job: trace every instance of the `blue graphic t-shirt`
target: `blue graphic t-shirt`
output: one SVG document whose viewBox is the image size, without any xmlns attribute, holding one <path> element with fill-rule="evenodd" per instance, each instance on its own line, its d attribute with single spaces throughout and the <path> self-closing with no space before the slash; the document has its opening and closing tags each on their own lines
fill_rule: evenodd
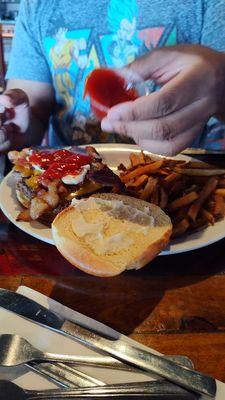
<svg viewBox="0 0 225 400">
<path fill-rule="evenodd" d="M 224 0 L 187 0 L 183 1 L 171 0 L 99 0 L 95 2 L 91 0 L 22 0 L 16 30 L 11 58 L 7 74 L 7 79 L 12 78 L 51 83 L 54 87 L 57 105 L 52 118 L 50 136 L 51 144 L 56 144 L 56 136 L 63 143 L 87 143 L 101 141 L 114 140 L 118 137 L 96 133 L 95 123 L 89 118 L 91 114 L 89 100 L 83 98 L 83 89 L 85 80 L 90 71 L 97 67 L 106 65 L 115 68 L 123 66 L 156 47 L 174 45 L 180 43 L 202 44 L 221 51 L 225 51 L 225 7 Z M 200 134 L 196 144 L 208 147 L 218 148 L 225 147 L 225 127 L 216 120 L 211 119 L 204 133 Z M 85 125 L 88 117 L 88 129 Z"/>
</svg>

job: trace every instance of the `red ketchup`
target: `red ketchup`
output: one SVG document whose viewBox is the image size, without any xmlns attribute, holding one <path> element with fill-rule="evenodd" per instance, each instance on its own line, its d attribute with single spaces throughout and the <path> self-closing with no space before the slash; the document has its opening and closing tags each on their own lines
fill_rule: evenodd
<svg viewBox="0 0 225 400">
<path fill-rule="evenodd" d="M 110 108 L 120 103 L 129 101 L 133 101 L 138 98 L 138 94 L 134 88 L 129 88 L 125 79 L 113 70 L 105 68 L 100 68 L 92 71 L 86 80 L 84 92 L 84 97 L 88 95 L 90 98 L 91 107 L 94 113 L 100 120 L 106 116 Z"/>
<path fill-rule="evenodd" d="M 58 150 L 53 152 L 45 151 L 34 152 L 29 156 L 28 161 L 33 165 L 37 165 L 45 170 L 41 175 L 40 179 L 50 179 L 50 180 L 62 178 L 67 175 L 76 175 L 80 173 L 81 168 L 85 165 L 90 164 L 92 160 L 92 157 L 88 155 L 78 153 L 74 153 L 68 150 L 62 149 L 64 150 Z"/>
</svg>

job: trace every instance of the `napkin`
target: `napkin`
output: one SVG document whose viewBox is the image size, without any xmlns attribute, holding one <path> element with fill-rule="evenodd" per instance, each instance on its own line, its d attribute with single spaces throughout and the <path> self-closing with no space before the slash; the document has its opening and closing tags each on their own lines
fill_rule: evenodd
<svg viewBox="0 0 225 400">
<path fill-rule="evenodd" d="M 25 296 L 54 311 L 68 319 L 74 322 L 95 330 L 99 333 L 108 335 L 114 338 L 120 337 L 128 343 L 136 346 L 136 347 L 148 350 L 148 348 L 114 330 L 107 326 L 71 309 L 40 293 L 24 286 L 20 286 L 17 291 Z M 137 373 L 121 371 L 117 371 L 97 369 L 101 376 L 95 376 L 100 378 L 107 383 L 118 383 L 128 381 L 128 382 L 135 381 L 149 380 L 149 376 L 144 373 Z M 71 348 L 75 345 L 77 354 L 83 351 L 89 354 L 93 354 L 93 351 L 88 349 L 72 340 L 57 334 L 35 324 L 26 321 L 36 331 L 40 329 L 52 337 L 54 336 L 58 338 L 56 342 L 60 344 L 60 351 L 57 352 L 67 350 L 62 347 L 63 343 Z M 217 380 L 217 391 L 216 400 L 225 400 L 225 384 Z M 86 367 L 86 372 L 93 376 L 93 370 L 87 371 Z M 150 350 L 156 354 L 161 354 L 152 349 Z M 18 317 L 21 321 L 25 321 L 23 318 Z M 201 397 L 201 400 L 205 399 L 205 397 Z M 155 377 L 151 378 L 155 380 Z"/>
</svg>

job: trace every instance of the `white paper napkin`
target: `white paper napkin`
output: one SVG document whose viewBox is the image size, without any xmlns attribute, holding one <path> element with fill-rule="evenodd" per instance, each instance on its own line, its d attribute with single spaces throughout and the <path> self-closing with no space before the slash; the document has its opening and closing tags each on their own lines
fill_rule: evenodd
<svg viewBox="0 0 225 400">
<path fill-rule="evenodd" d="M 26 337 L 29 341 L 43 350 L 60 353 L 77 354 L 96 354 L 95 352 L 68 338 L 24 319 L 14 314 L 2 309 L 0 313 L 0 333 L 16 333 Z M 53 300 L 25 286 L 20 286 L 18 292 L 34 300 L 40 304 L 64 316 L 65 318 L 80 324 L 88 328 L 94 329 L 101 334 L 109 335 L 115 338 L 120 337 L 127 342 L 141 348 L 146 349 L 148 348 L 119 333 L 103 324 L 72 310 Z M 106 383 L 119 383 L 137 381 L 144 381 L 149 380 L 149 376 L 144 373 L 136 373 L 123 371 L 109 370 L 100 368 L 84 367 L 80 367 L 79 369 L 94 377 L 100 379 Z M 1 378 L 5 377 L 14 381 L 24 387 L 30 389 L 47 389 L 55 386 L 32 372 L 28 372 L 24 367 L 19 367 L 11 378 L 5 369 L 0 369 Z M 217 393 L 216 400 L 225 400 L 225 384 L 217 380 Z M 157 354 L 159 353 L 151 349 Z M 202 397 L 201 400 L 206 399 Z"/>
</svg>

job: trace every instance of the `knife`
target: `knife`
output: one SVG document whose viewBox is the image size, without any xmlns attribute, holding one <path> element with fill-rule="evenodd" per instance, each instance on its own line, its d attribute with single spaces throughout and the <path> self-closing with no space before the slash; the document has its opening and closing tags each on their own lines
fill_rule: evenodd
<svg viewBox="0 0 225 400">
<path fill-rule="evenodd" d="M 220 167 L 223 167 L 225 164 L 225 150 L 209 150 L 194 148 L 188 148 L 183 151 L 182 152 L 181 154 L 191 157 L 210 164 Z"/>
<path fill-rule="evenodd" d="M 194 392 L 206 395 L 213 398 L 216 394 L 216 383 L 213 378 L 179 365 L 170 360 L 164 358 L 148 351 L 137 348 L 127 343 L 121 339 L 111 340 L 104 338 L 99 335 L 80 326 L 47 309 L 36 302 L 20 294 L 4 289 L 0 289 L 0 306 L 10 311 L 18 314 L 25 318 L 59 333 L 67 336 L 93 349 L 97 349 L 110 355 L 118 359 L 148 372 L 154 373 L 184 388 Z"/>
</svg>

